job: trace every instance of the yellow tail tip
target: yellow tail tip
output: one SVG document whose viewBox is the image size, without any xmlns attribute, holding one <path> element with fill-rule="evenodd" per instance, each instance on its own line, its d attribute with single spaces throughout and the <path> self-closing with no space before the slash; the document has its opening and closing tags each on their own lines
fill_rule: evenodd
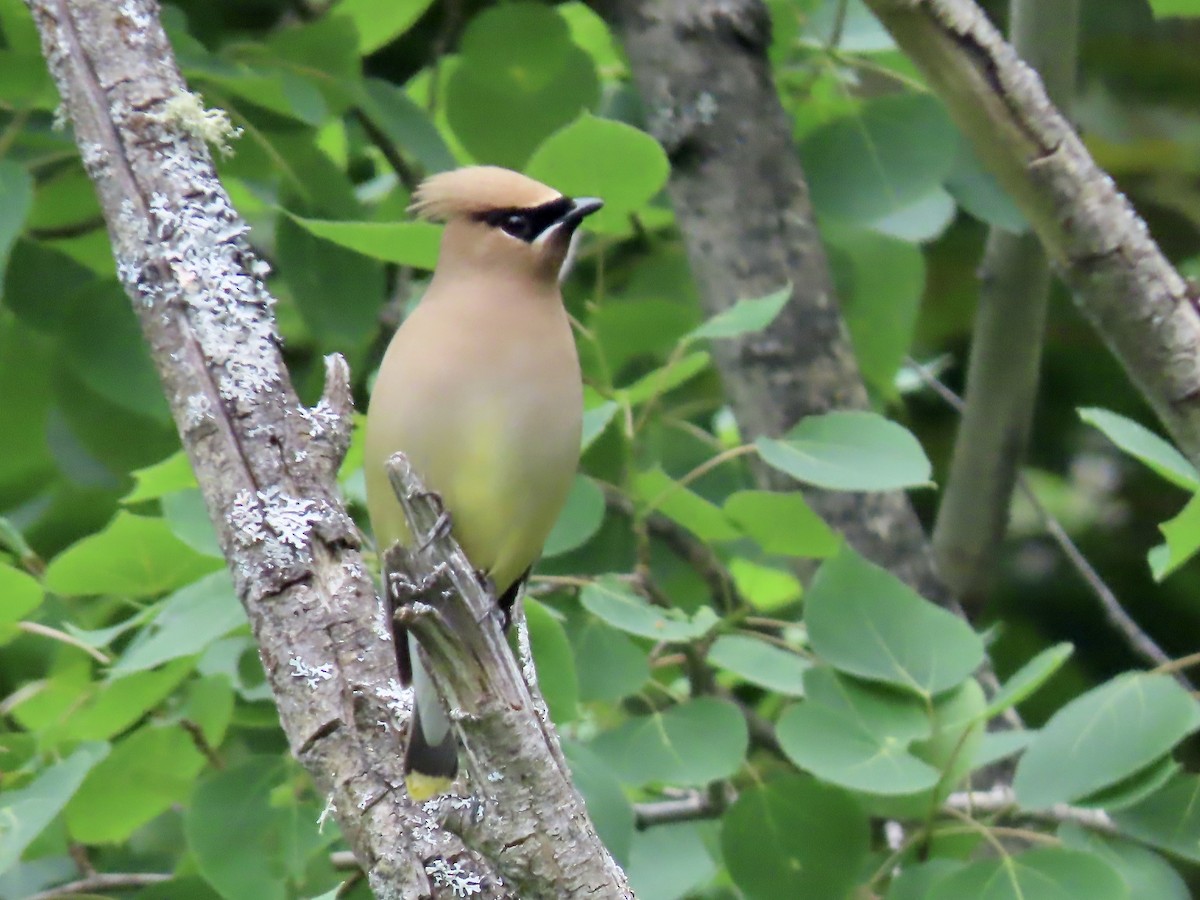
<svg viewBox="0 0 1200 900">
<path fill-rule="evenodd" d="M 409 795 L 414 801 L 419 803 L 449 792 L 452 783 L 452 779 L 441 776 L 426 775 L 416 771 L 412 771 L 406 774 L 406 785 Z"/>
</svg>

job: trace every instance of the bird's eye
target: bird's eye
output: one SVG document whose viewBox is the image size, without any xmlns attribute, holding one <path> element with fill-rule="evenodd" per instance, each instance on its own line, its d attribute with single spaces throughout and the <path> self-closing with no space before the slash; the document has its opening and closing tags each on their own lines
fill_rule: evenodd
<svg viewBox="0 0 1200 900">
<path fill-rule="evenodd" d="M 513 237 L 523 241 L 528 241 L 532 236 L 533 224 L 527 216 L 517 213 L 513 213 L 505 216 L 500 223 L 501 230 Z"/>
</svg>

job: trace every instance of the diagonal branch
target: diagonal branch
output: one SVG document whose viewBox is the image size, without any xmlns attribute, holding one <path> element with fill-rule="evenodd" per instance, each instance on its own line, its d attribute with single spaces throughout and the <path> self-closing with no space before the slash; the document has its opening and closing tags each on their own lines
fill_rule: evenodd
<svg viewBox="0 0 1200 900">
<path fill-rule="evenodd" d="M 457 824 L 466 842 L 494 861 L 505 880 L 526 898 L 633 898 L 623 874 L 601 842 L 573 785 L 552 724 L 541 716 L 522 671 L 504 637 L 498 607 L 448 529 L 442 526 L 440 505 L 426 489 L 402 453 L 395 454 L 388 463 L 388 475 L 414 535 L 427 535 L 411 550 L 397 544 L 385 551 L 384 569 L 397 602 L 397 619 L 416 637 L 464 747 L 473 787 L 485 808 Z"/>
<path fill-rule="evenodd" d="M 218 180 L 201 134 L 212 134 L 221 117 L 204 111 L 185 87 L 152 0 L 28 0 L 89 175 L 97 187 L 121 279 L 131 298 L 252 627 L 290 746 L 325 794 L 377 897 L 455 897 L 446 857 L 455 859 L 453 871 L 474 878 L 477 897 L 510 897 L 491 869 L 400 791 L 399 744 L 395 713 L 404 711 L 380 608 L 333 478 L 348 438 L 350 411 L 348 371 L 339 356 L 328 360 L 326 394 L 312 410 L 301 406 L 283 364 L 263 271 L 244 238 L 246 231 Z"/>
<path fill-rule="evenodd" d="M 1108 175 L 1097 166 L 1067 120 L 1053 106 L 1035 72 L 1022 62 L 972 0 L 865 0 L 945 103 L 952 117 L 1033 226 L 1053 266 L 1073 292 L 1075 300 L 1124 367 L 1186 456 L 1200 465 L 1200 320 L 1193 291 L 1157 248 L 1144 223 Z"/>
</svg>

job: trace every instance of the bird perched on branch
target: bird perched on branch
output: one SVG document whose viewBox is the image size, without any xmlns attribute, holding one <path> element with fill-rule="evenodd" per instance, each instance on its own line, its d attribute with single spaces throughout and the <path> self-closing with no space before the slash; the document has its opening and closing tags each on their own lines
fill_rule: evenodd
<svg viewBox="0 0 1200 900">
<path fill-rule="evenodd" d="M 384 463 L 394 453 L 402 450 L 426 485 L 440 496 L 456 537 L 472 564 L 491 580 L 502 609 L 509 609 L 565 502 L 579 459 L 582 406 L 580 370 L 572 332 L 559 289 L 559 279 L 580 221 L 603 205 L 595 198 L 572 199 L 528 177 L 506 169 L 478 166 L 433 175 L 419 186 L 411 209 L 424 219 L 446 222 L 436 269 L 424 297 L 396 333 L 384 356 L 369 404 L 366 431 L 365 472 L 369 513 L 380 549 L 412 540 L 404 515 L 388 481 Z M 446 791 L 457 770 L 457 747 L 446 712 L 423 667 L 412 635 L 396 634 L 396 649 L 402 676 L 414 685 L 414 708 L 405 761 L 408 791 L 417 801 Z"/>
</svg>

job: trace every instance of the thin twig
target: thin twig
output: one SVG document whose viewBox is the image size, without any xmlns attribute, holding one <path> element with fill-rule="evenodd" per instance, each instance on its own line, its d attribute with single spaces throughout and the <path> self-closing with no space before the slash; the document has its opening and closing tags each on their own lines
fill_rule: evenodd
<svg viewBox="0 0 1200 900">
<path fill-rule="evenodd" d="M 678 557 L 692 568 L 704 580 L 718 612 L 727 613 L 749 606 L 737 587 L 731 574 L 709 545 L 697 539 L 693 534 L 664 515 L 652 512 L 643 518 L 648 532 L 662 541 Z M 636 519 L 638 515 L 637 507 L 630 498 L 613 485 L 601 483 L 607 507 L 631 519 Z"/>
<path fill-rule="evenodd" d="M 1132 649 L 1145 661 L 1160 670 L 1172 674 L 1185 689 L 1195 692 L 1195 688 L 1186 676 L 1171 667 L 1172 659 L 1136 622 L 1125 610 L 1114 593 L 1084 555 L 1060 523 L 1041 503 L 1024 473 L 1017 473 L 1017 486 L 1066 558 L 1097 598 L 1109 624 L 1122 634 Z M 950 388 L 918 362 L 910 358 L 907 363 L 916 371 L 923 382 L 956 411 L 962 412 L 963 402 Z"/>
<path fill-rule="evenodd" d="M 712 818 L 719 814 L 719 810 L 712 804 L 708 795 L 697 791 L 683 797 L 643 803 L 635 803 L 633 807 L 637 829 L 642 830 L 664 824 Z"/>
<path fill-rule="evenodd" d="M 1025 819 L 1031 819 L 1055 823 L 1074 823 L 1104 833 L 1116 833 L 1117 829 L 1108 814 L 1101 810 L 1090 809 L 1063 804 L 1057 804 L 1045 809 L 1032 810 L 1020 808 L 1012 788 L 1005 786 L 998 786 L 986 791 L 967 791 L 951 793 L 942 806 L 947 810 L 954 810 L 971 815 L 986 814 Z"/>
<path fill-rule="evenodd" d="M 103 891 L 112 891 L 146 887 L 170 881 L 174 876 L 168 873 L 100 873 L 72 882 L 64 884 L 30 896 L 26 900 L 47 900 L 81 894 L 93 894 Z"/>
<path fill-rule="evenodd" d="M 190 719 L 185 718 L 180 720 L 179 724 L 190 736 L 194 745 L 205 757 L 213 768 L 219 770 L 224 769 L 224 762 L 208 740 L 199 724 Z"/>
<path fill-rule="evenodd" d="M 29 621 L 22 621 L 17 623 L 18 629 L 24 632 L 50 638 L 59 642 L 82 650 L 102 664 L 106 665 L 111 662 L 111 658 L 96 648 L 91 646 L 79 639 L 58 629 L 38 623 Z"/>
</svg>

